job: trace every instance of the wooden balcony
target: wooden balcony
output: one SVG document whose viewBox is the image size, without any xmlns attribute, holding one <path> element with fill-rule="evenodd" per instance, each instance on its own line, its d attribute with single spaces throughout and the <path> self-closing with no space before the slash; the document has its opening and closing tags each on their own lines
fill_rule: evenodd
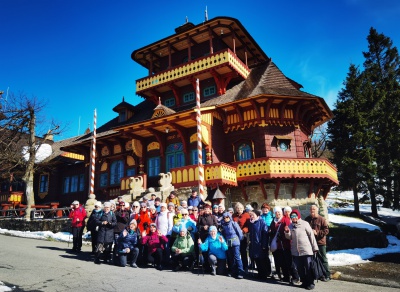
<svg viewBox="0 0 400 292">
<path fill-rule="evenodd" d="M 238 182 L 243 181 L 252 181 L 263 178 L 268 179 L 278 178 L 282 179 L 295 178 L 309 178 L 307 179 L 316 178 L 327 179 L 334 184 L 338 184 L 337 170 L 328 160 L 315 158 L 311 159 L 275 158 L 259 158 L 251 160 L 233 163 L 232 165 L 236 167 L 237 172 L 236 173 Z"/>
<path fill-rule="evenodd" d="M 218 184 L 219 185 L 226 185 L 237 186 L 236 175 L 236 167 L 223 163 L 216 163 L 214 164 L 208 164 L 204 165 L 204 169 L 205 185 L 209 186 Z M 174 168 L 170 170 L 172 177 L 172 183 L 176 188 L 183 187 L 188 187 L 197 185 L 198 181 L 198 165 L 190 165 L 184 167 Z"/>
<path fill-rule="evenodd" d="M 231 71 L 235 71 L 245 79 L 250 74 L 250 70 L 230 49 L 226 49 L 181 65 L 174 67 L 151 76 L 140 79 L 136 81 L 136 93 L 139 94 L 150 89 L 158 88 L 158 91 L 162 92 L 170 89 L 167 85 L 172 82 L 173 82 L 179 86 L 185 85 L 190 83 L 189 77 L 195 74 L 198 76 L 210 71 L 210 69 L 214 69 L 221 75 Z M 212 76 L 210 72 L 208 75 L 201 79 L 211 78 Z M 181 84 L 179 84 L 178 80 L 186 80 Z M 163 85 L 166 88 L 163 90 Z"/>
</svg>

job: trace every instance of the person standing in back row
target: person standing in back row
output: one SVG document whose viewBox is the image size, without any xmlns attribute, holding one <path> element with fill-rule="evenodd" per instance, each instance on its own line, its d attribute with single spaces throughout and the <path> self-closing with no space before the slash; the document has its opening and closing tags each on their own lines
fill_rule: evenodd
<svg viewBox="0 0 400 292">
<path fill-rule="evenodd" d="M 235 206 L 235 212 L 233 216 L 232 217 L 235 222 L 237 222 L 242 231 L 243 235 L 243 237 L 241 241 L 240 242 L 240 252 L 243 265 L 243 268 L 246 274 L 248 271 L 248 263 L 247 248 L 248 240 L 247 240 L 249 229 L 248 230 L 250 220 L 250 216 L 248 212 L 244 212 L 244 205 L 238 202 Z"/>
<path fill-rule="evenodd" d="M 325 269 L 327 273 L 327 276 L 320 279 L 325 282 L 330 280 L 330 276 L 329 265 L 326 253 L 326 237 L 329 232 L 329 228 L 327 222 L 325 218 L 319 215 L 318 208 L 315 204 L 310 207 L 310 215 L 305 218 L 305 219 L 310 225 L 313 230 L 313 232 L 317 241 L 318 249 L 319 247 L 319 252 L 323 260 L 323 264 Z"/>
<path fill-rule="evenodd" d="M 86 211 L 84 207 L 80 205 L 78 201 L 75 200 L 71 205 L 72 208 L 70 213 L 69 216 L 72 220 L 71 224 L 72 228 L 73 242 L 73 246 L 72 250 L 76 252 L 81 252 L 82 242 L 83 230 L 85 225 Z"/>
</svg>

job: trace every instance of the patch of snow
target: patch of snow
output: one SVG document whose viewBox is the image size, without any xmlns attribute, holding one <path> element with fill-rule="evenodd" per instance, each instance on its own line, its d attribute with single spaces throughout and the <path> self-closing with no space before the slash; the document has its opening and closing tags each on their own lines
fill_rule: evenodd
<svg viewBox="0 0 400 292">
<path fill-rule="evenodd" d="M 40 146 L 36 146 L 36 151 L 35 163 L 37 163 L 41 162 L 51 155 L 52 153 L 52 149 L 51 145 L 47 144 L 41 144 Z M 27 162 L 29 159 L 30 155 L 28 151 L 28 146 L 24 146 L 22 150 L 23 157 Z"/>
</svg>

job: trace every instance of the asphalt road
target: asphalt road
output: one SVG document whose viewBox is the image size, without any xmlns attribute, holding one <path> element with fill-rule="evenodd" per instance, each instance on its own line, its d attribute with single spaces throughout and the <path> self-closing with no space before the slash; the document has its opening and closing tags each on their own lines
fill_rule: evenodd
<svg viewBox="0 0 400 292">
<path fill-rule="evenodd" d="M 173 272 L 169 270 L 158 271 L 152 268 L 140 268 L 136 269 L 128 267 L 123 268 L 109 265 L 95 265 L 91 259 L 88 246 L 84 247 L 82 252 L 78 255 L 68 253 L 69 249 L 67 243 L 22 238 L 0 235 L 0 280 L 10 287 L 15 287 L 13 291 L 152 291 L 183 291 L 187 292 L 202 291 L 277 291 L 281 292 L 290 291 L 302 291 L 303 289 L 275 282 L 273 283 L 261 282 L 251 279 L 239 280 L 223 276 L 199 275 L 195 272 Z M 317 282 L 315 291 L 342 291 L 362 292 L 369 291 L 398 291 L 397 289 L 373 286 L 358 283 L 354 283 L 335 280 L 328 282 Z"/>
</svg>

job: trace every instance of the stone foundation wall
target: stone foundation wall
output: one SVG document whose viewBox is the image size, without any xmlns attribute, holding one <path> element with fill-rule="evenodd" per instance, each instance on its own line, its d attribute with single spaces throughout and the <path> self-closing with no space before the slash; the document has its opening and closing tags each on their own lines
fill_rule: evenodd
<svg viewBox="0 0 400 292">
<path fill-rule="evenodd" d="M 0 219 L 0 228 L 5 229 L 11 230 L 28 231 L 51 231 L 54 233 L 65 231 L 70 232 L 71 220 L 67 218 L 57 219 L 40 219 L 28 221 L 22 218 L 14 219 L 16 218 L 6 219 Z"/>
<path fill-rule="evenodd" d="M 319 207 L 319 214 L 327 219 L 328 211 L 325 201 L 322 197 L 316 198 L 313 193 L 309 199 L 308 196 L 309 184 L 298 184 L 296 190 L 296 198 L 292 198 L 292 194 L 293 184 L 290 183 L 280 184 L 278 199 L 275 199 L 275 194 L 276 184 L 265 184 L 264 187 L 267 195 L 267 199 L 265 199 L 260 185 L 256 185 L 246 186 L 245 189 L 248 199 L 246 202 L 240 188 L 231 188 L 230 193 L 225 201 L 225 208 L 233 207 L 238 201 L 244 205 L 250 204 L 256 209 L 260 210 L 263 203 L 266 202 L 273 208 L 276 206 L 284 207 L 289 206 L 293 209 L 297 209 L 301 212 L 302 219 L 309 215 L 310 206 L 314 204 Z"/>
</svg>

